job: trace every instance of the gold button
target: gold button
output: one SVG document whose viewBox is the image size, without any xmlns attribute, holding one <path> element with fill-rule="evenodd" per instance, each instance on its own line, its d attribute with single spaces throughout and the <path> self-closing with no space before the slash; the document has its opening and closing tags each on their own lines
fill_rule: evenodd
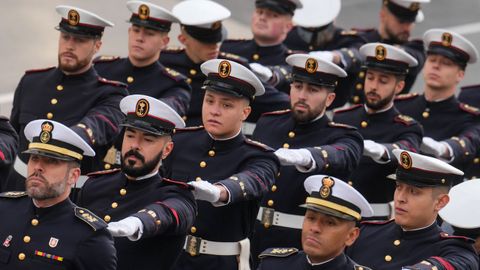
<svg viewBox="0 0 480 270">
<path fill-rule="evenodd" d="M 113 202 L 111 205 L 112 208 L 117 208 L 118 207 L 118 203 L 117 202 Z"/>
<path fill-rule="evenodd" d="M 355 86 L 357 90 L 362 90 L 363 88 L 363 84 L 359 83 L 357 84 L 355 85 L 357 86 Z"/>
<path fill-rule="evenodd" d="M 314 47 L 310 45 L 309 48 L 310 52 L 311 51 L 315 48 Z"/>
<path fill-rule="evenodd" d="M 29 236 L 24 236 L 23 240 L 25 243 L 29 243 L 31 241 L 31 237 Z"/>
<path fill-rule="evenodd" d="M 264 226 L 267 230 L 270 226 L 270 224 L 268 223 L 264 223 Z"/>
<path fill-rule="evenodd" d="M 127 194 L 127 190 L 125 189 L 121 189 L 120 191 L 120 195 L 123 196 L 125 196 Z"/>
<path fill-rule="evenodd" d="M 294 138 L 295 136 L 295 132 L 292 131 L 288 133 L 288 137 L 290 138 Z"/>
<path fill-rule="evenodd" d="M 64 89 L 62 85 L 57 85 L 56 88 L 58 91 L 62 91 Z"/>
<path fill-rule="evenodd" d="M 288 149 L 289 148 L 289 144 L 288 143 L 284 143 L 283 145 L 283 149 L 284 148 Z"/>
<path fill-rule="evenodd" d="M 182 116 L 182 118 L 185 122 L 187 120 L 187 116 Z"/>
<path fill-rule="evenodd" d="M 190 231 L 192 232 L 190 233 L 196 233 L 197 230 L 196 227 L 192 226 Z"/>
<path fill-rule="evenodd" d="M 215 156 L 215 151 L 214 150 L 210 150 L 208 153 L 208 155 L 212 157 Z"/>
<path fill-rule="evenodd" d="M 268 200 L 268 203 L 267 201 L 268 206 L 272 207 L 274 205 L 274 201 L 272 200 Z"/>
<path fill-rule="evenodd" d="M 190 71 L 189 71 L 191 75 L 196 75 L 197 73 L 198 72 L 194 69 L 190 69 Z"/>
<path fill-rule="evenodd" d="M 386 262 L 390 262 L 392 259 L 393 258 L 389 255 L 386 255 L 384 259 L 385 259 Z"/>
<path fill-rule="evenodd" d="M 161 224 L 161 221 L 160 220 L 156 220 L 155 223 L 157 226 Z"/>
<path fill-rule="evenodd" d="M 356 104 L 360 102 L 360 97 L 358 96 L 354 96 L 353 98 L 353 102 Z"/>
<path fill-rule="evenodd" d="M 200 163 L 200 167 L 203 168 L 204 168 L 208 165 L 207 164 L 205 161 L 201 161 Z"/>
<path fill-rule="evenodd" d="M 104 165 L 104 167 L 107 171 L 108 170 L 111 168 L 111 165 L 107 163 L 107 164 Z"/>
<path fill-rule="evenodd" d="M 256 53 L 252 55 L 252 59 L 254 60 L 258 60 L 260 58 L 259 54 Z"/>
<path fill-rule="evenodd" d="M 84 210 L 79 210 L 79 213 L 83 214 L 84 212 Z"/>
<path fill-rule="evenodd" d="M 18 259 L 22 261 L 25 259 L 26 255 L 23 253 L 19 253 L 18 255 Z"/>
<path fill-rule="evenodd" d="M 348 185 L 352 186 L 353 184 L 353 182 L 351 181 L 346 182 L 348 183 Z"/>
<path fill-rule="evenodd" d="M 330 165 L 328 163 L 324 165 L 325 169 L 328 169 Z"/>
<path fill-rule="evenodd" d="M 480 163 L 480 158 L 476 158 L 472 161 L 476 164 Z"/>
<path fill-rule="evenodd" d="M 358 73 L 359 78 L 364 78 L 365 74 L 365 72 L 361 71 L 360 73 L 359 71 L 359 75 Z"/>
<path fill-rule="evenodd" d="M 108 215 L 105 215 L 104 220 L 105 222 L 109 222 L 111 219 L 112 218 Z"/>
<path fill-rule="evenodd" d="M 201 181 L 202 180 L 201 177 L 196 177 L 195 180 L 197 181 Z"/>
<path fill-rule="evenodd" d="M 399 241 L 401 240 L 396 240 L 392 243 L 396 246 L 399 246 L 401 242 Z"/>
<path fill-rule="evenodd" d="M 424 111 L 422 114 L 423 119 L 424 118 L 428 118 L 429 116 L 429 112 L 428 111 Z"/>
<path fill-rule="evenodd" d="M 361 123 L 361 127 L 364 128 L 365 128 L 369 125 L 368 124 L 366 121 L 362 121 Z"/>
<path fill-rule="evenodd" d="M 58 103 L 58 100 L 54 98 L 52 99 L 51 100 L 51 104 L 54 105 Z"/>
<path fill-rule="evenodd" d="M 277 190 L 277 186 L 275 185 L 274 185 L 271 187 L 271 191 L 274 192 Z"/>
<path fill-rule="evenodd" d="M 130 83 L 131 83 L 135 80 L 134 79 L 132 76 L 128 76 L 127 78 L 127 82 Z"/>
<path fill-rule="evenodd" d="M 49 112 L 48 114 L 47 112 L 47 117 L 48 119 L 52 119 L 53 117 L 53 113 Z"/>
<path fill-rule="evenodd" d="M 191 78 L 187 78 L 187 80 L 186 80 L 188 84 L 191 84 L 192 83 L 192 79 Z"/>
<path fill-rule="evenodd" d="M 445 184 L 446 180 L 445 179 L 441 179 L 441 183 L 444 184 Z"/>
<path fill-rule="evenodd" d="M 39 222 L 37 219 L 33 219 L 32 218 L 31 223 L 33 226 L 37 226 Z"/>
</svg>

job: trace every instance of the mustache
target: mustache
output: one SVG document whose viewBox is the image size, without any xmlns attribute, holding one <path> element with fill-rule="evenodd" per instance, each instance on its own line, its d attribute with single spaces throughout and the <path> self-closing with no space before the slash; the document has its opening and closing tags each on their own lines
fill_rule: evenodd
<svg viewBox="0 0 480 270">
<path fill-rule="evenodd" d="M 132 149 L 130 150 L 129 151 L 125 153 L 124 158 L 125 159 L 126 159 L 130 156 L 134 156 L 135 157 L 143 162 L 145 162 L 145 160 L 144 156 L 140 154 L 137 150 Z"/>
<path fill-rule="evenodd" d="M 294 106 L 301 105 L 306 107 L 309 108 L 309 105 L 302 101 L 299 101 L 295 103 Z"/>
<path fill-rule="evenodd" d="M 64 52 L 59 55 L 61 56 L 67 56 L 72 57 L 76 59 L 77 59 L 77 56 L 74 54 L 70 52 Z"/>
<path fill-rule="evenodd" d="M 39 172 L 38 171 L 34 171 L 32 174 L 27 177 L 27 181 L 28 181 L 33 177 L 39 178 L 43 181 L 46 182 L 46 178 Z"/>
</svg>

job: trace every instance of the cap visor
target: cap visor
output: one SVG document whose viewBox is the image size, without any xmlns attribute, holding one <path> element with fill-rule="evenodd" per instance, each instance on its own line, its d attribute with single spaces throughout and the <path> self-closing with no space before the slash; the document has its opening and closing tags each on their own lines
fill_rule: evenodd
<svg viewBox="0 0 480 270">
<path fill-rule="evenodd" d="M 33 154 L 51 158 L 67 161 L 74 161 L 78 159 L 75 159 L 75 158 L 57 153 L 45 150 L 35 149 L 29 149 L 22 152 L 24 154 Z"/>
<path fill-rule="evenodd" d="M 357 220 L 353 217 L 337 211 L 330 208 L 325 207 L 313 204 L 303 204 L 299 206 L 313 211 L 322 213 L 328 215 L 336 217 L 342 219 L 351 221 L 355 221 Z"/>
</svg>

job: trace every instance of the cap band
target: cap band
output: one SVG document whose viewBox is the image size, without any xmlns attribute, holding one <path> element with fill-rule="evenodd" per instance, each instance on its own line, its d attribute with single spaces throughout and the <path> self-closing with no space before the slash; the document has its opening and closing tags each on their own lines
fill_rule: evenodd
<svg viewBox="0 0 480 270">
<path fill-rule="evenodd" d="M 29 144 L 28 149 L 34 149 L 45 150 L 60 154 L 74 158 L 78 160 L 82 160 L 83 159 L 83 155 L 74 151 L 58 146 L 50 144 L 41 143 L 37 142 L 33 142 Z"/>
<path fill-rule="evenodd" d="M 407 8 L 388 0 L 385 0 L 384 2 L 386 6 L 392 14 L 393 14 L 398 18 L 404 21 L 409 22 L 414 22 L 418 13 L 419 9 L 419 3 L 418 6 L 414 6 L 411 8 Z"/>
<path fill-rule="evenodd" d="M 148 17 L 148 19 L 141 19 L 138 13 L 133 13 L 129 21 L 133 24 L 150 28 L 164 32 L 169 32 L 171 28 L 172 22 L 151 17 Z"/>
<path fill-rule="evenodd" d="M 450 186 L 454 183 L 458 183 L 463 179 L 462 176 L 453 174 L 448 174 L 431 171 L 423 170 L 416 168 L 405 169 L 401 166 L 399 166 L 396 171 L 396 180 L 403 182 L 409 183 L 415 186 Z"/>
<path fill-rule="evenodd" d="M 294 12 L 297 7 L 293 2 L 286 0 L 256 0 L 255 4 L 257 9 L 258 8 L 266 8 L 271 10 L 280 14 L 287 14 L 294 15 Z"/>
<path fill-rule="evenodd" d="M 149 115 L 142 117 L 137 116 L 136 112 L 129 112 L 125 120 L 125 124 L 134 128 L 136 127 L 150 132 L 157 133 L 161 133 L 172 134 L 175 128 L 175 124 L 165 119 Z"/>
<path fill-rule="evenodd" d="M 408 63 L 400 61 L 389 59 L 379 60 L 375 57 L 367 56 L 365 64 L 367 68 L 376 68 L 387 71 L 391 73 L 400 74 L 407 74 L 409 69 L 409 67 Z"/>
<path fill-rule="evenodd" d="M 219 27 L 214 28 L 205 28 L 187 25 L 182 25 L 182 27 L 189 35 L 198 40 L 205 43 L 217 43 L 222 41 L 223 39 L 223 27 L 220 23 Z"/>
<path fill-rule="evenodd" d="M 293 80 L 296 80 L 305 82 L 310 83 L 315 85 L 331 87 L 336 87 L 338 79 L 339 78 L 335 75 L 331 74 L 317 71 L 313 73 L 311 73 L 307 72 L 304 68 L 300 68 L 296 66 L 293 66 L 292 72 L 292 76 Z"/>
<path fill-rule="evenodd" d="M 220 91 L 232 94 L 236 96 L 245 97 L 252 100 L 255 95 L 256 91 L 254 87 L 249 83 L 239 79 L 230 76 L 225 78 L 220 77 L 219 73 L 209 73 L 204 83 L 204 87 L 211 87 L 213 90 Z"/>
<path fill-rule="evenodd" d="M 67 19 L 63 18 L 62 19 L 59 24 L 58 28 L 61 30 L 74 34 L 88 36 L 96 37 L 97 36 L 102 36 L 105 28 L 100 26 L 86 24 L 82 23 L 78 23 L 77 25 L 73 25 L 69 24 Z"/>
<path fill-rule="evenodd" d="M 463 65 L 467 63 L 470 59 L 470 58 L 469 54 L 459 48 L 458 48 L 454 46 L 446 46 L 442 45 L 442 42 L 438 42 L 434 41 L 430 43 L 428 48 L 427 53 L 444 55 L 445 56 L 453 60 L 454 61 Z"/>
<path fill-rule="evenodd" d="M 361 218 L 360 210 L 357 208 L 355 208 L 359 210 L 356 210 L 356 211 L 345 206 L 334 202 L 314 197 L 307 197 L 306 202 L 307 206 L 309 204 L 324 206 L 337 211 L 341 213 L 346 214 L 353 217 L 357 220 L 360 220 Z"/>
</svg>

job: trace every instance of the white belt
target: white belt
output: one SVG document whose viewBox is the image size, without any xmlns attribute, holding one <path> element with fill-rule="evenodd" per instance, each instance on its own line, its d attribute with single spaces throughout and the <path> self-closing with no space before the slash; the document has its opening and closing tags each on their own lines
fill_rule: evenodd
<svg viewBox="0 0 480 270">
<path fill-rule="evenodd" d="M 13 166 L 16 172 L 25 178 L 27 178 L 27 164 L 22 161 L 18 156 L 16 156 L 14 164 L 14 166 Z M 84 184 L 88 178 L 88 176 L 84 175 L 80 175 L 80 176 L 77 181 L 75 187 L 78 188 L 82 188 Z"/>
<path fill-rule="evenodd" d="M 245 135 L 249 136 L 253 135 L 254 129 L 255 131 L 256 123 L 248 122 L 244 122 L 242 126 L 242 133 Z"/>
<path fill-rule="evenodd" d="M 372 208 L 374 212 L 374 217 L 390 217 L 393 211 L 389 203 L 373 203 L 369 205 L 372 207 Z"/>
<path fill-rule="evenodd" d="M 259 220 L 264 226 L 268 226 L 272 225 L 290 228 L 295 229 L 302 229 L 303 224 L 304 216 L 289 214 L 284 213 L 276 211 L 272 208 L 260 207 L 259 211 L 257 215 L 257 220 Z"/>
<path fill-rule="evenodd" d="M 190 235 L 187 235 L 185 244 L 184 245 L 184 250 L 192 256 L 195 256 L 201 254 L 213 255 L 222 256 L 239 256 L 238 261 L 239 266 L 238 269 L 241 270 L 250 270 L 249 262 L 250 250 L 250 242 L 248 238 L 246 238 L 238 242 L 220 242 L 204 240 L 204 239 Z"/>
</svg>

